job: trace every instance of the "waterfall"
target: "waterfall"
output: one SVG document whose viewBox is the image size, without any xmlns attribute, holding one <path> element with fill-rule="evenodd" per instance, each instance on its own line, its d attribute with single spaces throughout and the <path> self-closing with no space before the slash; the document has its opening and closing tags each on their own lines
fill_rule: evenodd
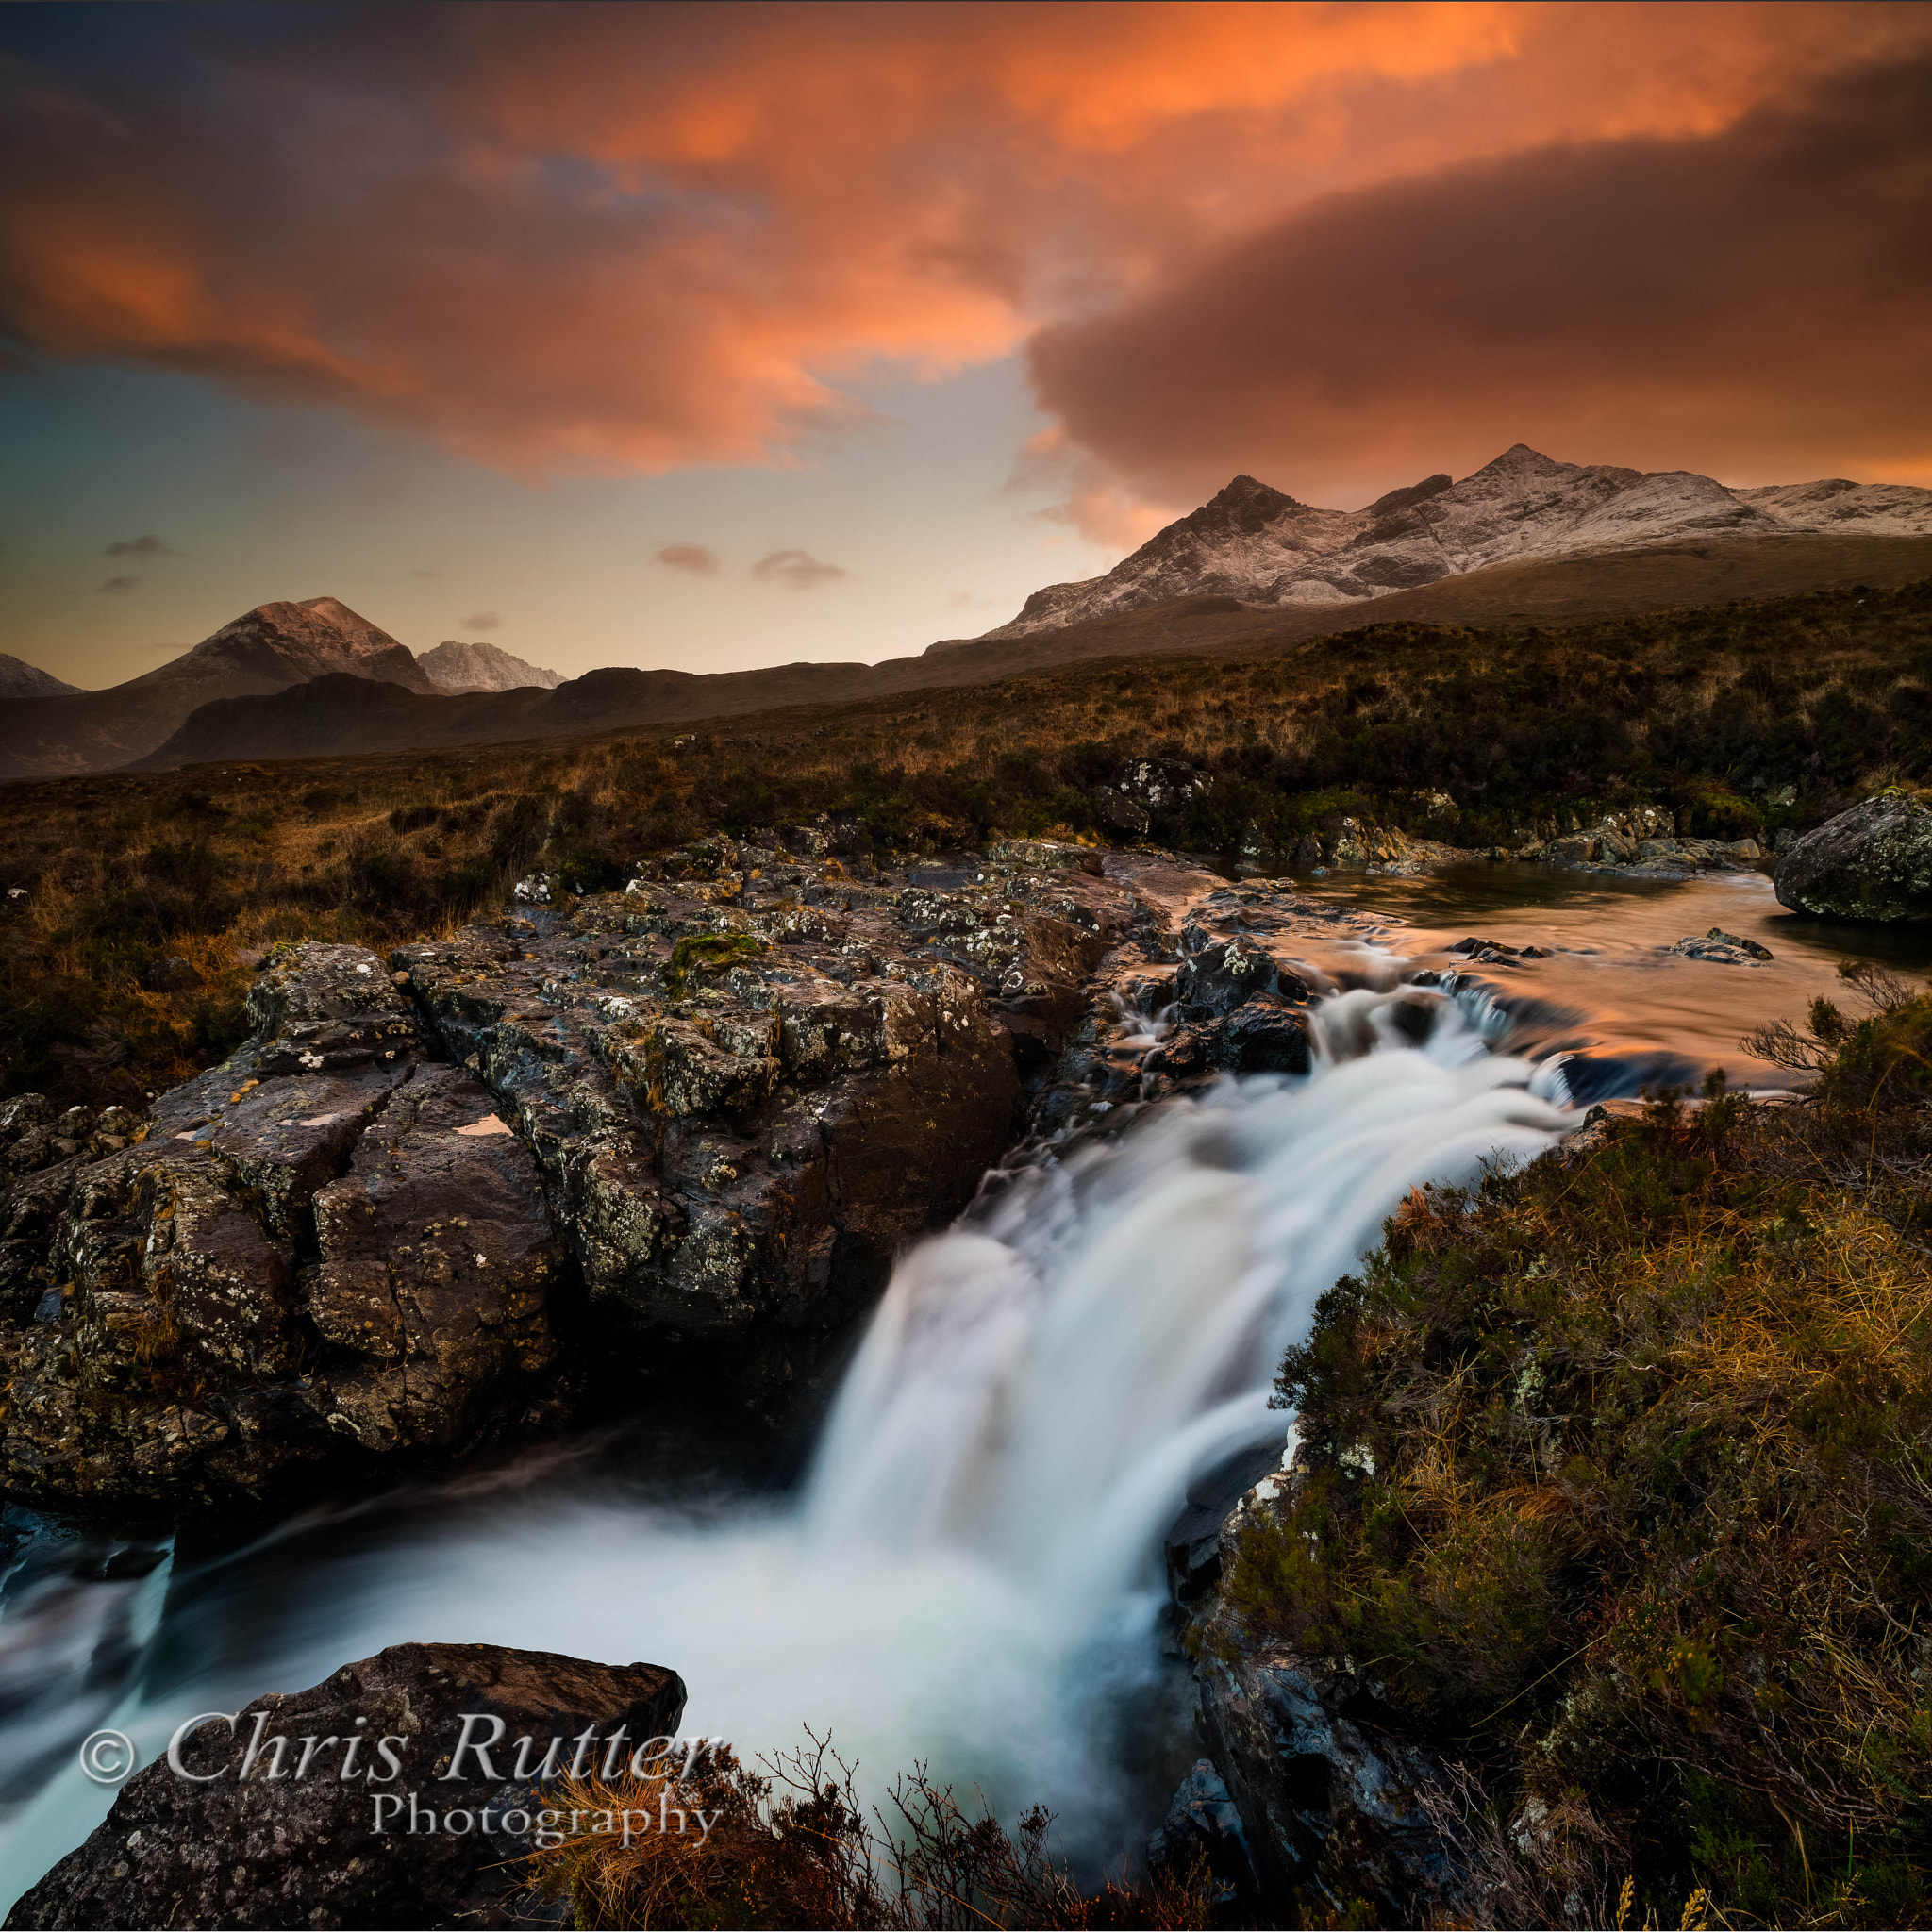
<svg viewBox="0 0 1932 1932">
<path fill-rule="evenodd" d="M 1109 1859 L 1126 1848 L 1129 1816 L 1119 1732 L 1124 1713 L 1176 1679 L 1149 1639 L 1159 1603 L 1158 1541 L 1192 1474 L 1231 1450 L 1287 1433 L 1266 1398 L 1284 1346 L 1307 1332 L 1314 1301 L 1376 1242 L 1381 1222 L 1416 1183 L 1469 1181 L 1487 1158 L 1533 1157 L 1571 1122 L 1552 1078 L 1490 1050 L 1452 1001 L 1408 990 L 1341 993 L 1317 1008 L 1315 1070 L 1305 1078 L 1257 1076 L 1145 1109 L 1116 1141 L 1037 1155 L 984 1208 L 904 1257 L 841 1388 L 800 1495 L 698 1510 L 677 1497 L 553 1476 L 478 1494 L 457 1486 L 417 1500 L 402 1531 L 285 1561 L 264 1606 L 258 1551 L 174 1579 L 161 1628 L 110 1718 L 153 1760 L 182 1716 L 317 1682 L 341 1662 L 404 1640 L 498 1642 L 673 1665 L 691 1686 L 687 1730 L 729 1738 L 748 1752 L 796 1744 L 809 1723 L 880 1782 L 919 1759 L 1004 1808 L 1041 1799 L 1060 1811 L 1070 1843 Z M 96 1823 L 110 1798 L 68 1769 L 8 1820 L 0 1838 L 0 1896 L 10 1899 Z M 1411 1041 L 1418 1000 L 1432 1018 L 1422 1044 Z"/>
</svg>

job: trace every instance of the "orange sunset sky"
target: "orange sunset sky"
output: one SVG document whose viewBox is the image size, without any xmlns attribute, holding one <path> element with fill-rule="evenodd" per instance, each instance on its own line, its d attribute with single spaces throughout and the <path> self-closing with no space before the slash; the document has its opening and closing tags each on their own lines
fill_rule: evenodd
<svg viewBox="0 0 1932 1932">
<path fill-rule="evenodd" d="M 1742 484 L 1831 475 L 1932 482 L 1932 8 L 1916 5 L 976 5 L 14 6 L 0 11 L 1 647 L 88 687 L 133 675 L 263 598 L 337 594 L 415 647 L 476 635 L 570 674 L 605 662 L 722 669 L 801 658 L 881 658 L 1000 623 L 1041 582 L 1091 574 L 1243 470 L 1309 501 L 1349 507 L 1438 469 L 1462 475 L 1519 439 L 1566 459 L 1699 470 Z"/>
</svg>

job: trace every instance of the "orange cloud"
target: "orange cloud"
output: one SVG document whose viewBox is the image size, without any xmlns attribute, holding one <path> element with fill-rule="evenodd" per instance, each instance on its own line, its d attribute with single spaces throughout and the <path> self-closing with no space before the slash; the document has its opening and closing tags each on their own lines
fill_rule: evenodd
<svg viewBox="0 0 1932 1932">
<path fill-rule="evenodd" d="M 1031 347 L 1039 394 L 1067 439 L 1127 488 L 1191 502 L 1246 469 L 1319 502 L 1363 500 L 1421 461 L 1462 475 L 1517 439 L 1576 459 L 1709 471 L 1744 482 L 1847 467 L 1924 481 L 1932 421 L 1932 54 L 1919 60 L 1837 77 L 1802 100 L 1762 107 L 1710 138 L 1633 138 L 1556 147 L 1329 196 L 1197 263 L 1167 286 L 1088 322 L 1042 330 Z"/>
<path fill-rule="evenodd" d="M 1549 150 L 1627 140 L 1707 141 L 1804 94 L 1825 71 L 1902 59 L 1932 40 L 1928 9 L 1887 4 L 1567 5 L 1093 4 L 483 6 L 254 13 L 242 32 L 218 13 L 198 22 L 193 64 L 163 79 L 89 62 L 0 72 L 0 301 L 17 335 L 46 353 L 191 369 L 248 390 L 335 404 L 431 436 L 466 458 L 531 476 L 789 462 L 865 417 L 854 381 L 883 362 L 929 379 L 1010 354 L 1042 331 L 1043 396 L 1070 401 L 1070 520 L 1120 540 L 1191 463 L 1146 456 L 1101 417 L 1065 360 L 1104 324 L 1224 275 L 1225 253 L 1347 191 L 1366 192 Z"/>
</svg>

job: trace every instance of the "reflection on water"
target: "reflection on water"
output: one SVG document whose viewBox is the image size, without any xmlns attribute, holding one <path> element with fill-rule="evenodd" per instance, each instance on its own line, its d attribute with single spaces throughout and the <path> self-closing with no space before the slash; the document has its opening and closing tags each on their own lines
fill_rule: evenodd
<svg viewBox="0 0 1932 1932">
<path fill-rule="evenodd" d="M 1558 871 L 1525 865 L 1480 865 L 1411 877 L 1349 874 L 1294 880 L 1297 891 L 1368 915 L 1338 944 L 1311 955 L 1343 983 L 1382 984 L 1416 969 L 1462 968 L 1496 993 L 1508 1023 L 1492 1030 L 1492 1044 L 1537 1059 L 1563 1050 L 1621 1057 L 1650 1069 L 1652 1084 L 1674 1063 L 1684 1079 L 1722 1066 L 1735 1083 L 1764 1089 L 1787 1086 L 1791 1076 L 1743 1052 L 1740 1036 L 1770 1018 L 1801 1020 L 1814 997 L 1847 997 L 1837 969 L 1843 958 L 1874 960 L 1913 976 L 1932 968 L 1932 930 L 1838 924 L 1791 914 L 1777 903 L 1769 879 L 1758 874 L 1707 874 L 1679 881 Z M 1686 937 L 1701 937 L 1716 926 L 1768 947 L 1774 958 L 1746 967 L 1687 959 L 1665 950 Z M 1471 936 L 1547 950 L 1546 959 L 1471 966 L 1445 949 Z"/>
</svg>

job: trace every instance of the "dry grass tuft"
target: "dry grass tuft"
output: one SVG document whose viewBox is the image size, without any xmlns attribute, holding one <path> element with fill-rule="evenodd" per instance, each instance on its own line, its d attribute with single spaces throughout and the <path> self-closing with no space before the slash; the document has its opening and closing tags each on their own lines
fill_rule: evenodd
<svg viewBox="0 0 1932 1932">
<path fill-rule="evenodd" d="M 894 1782 L 886 1811 L 866 1812 L 856 1791 L 852 1772 L 816 1737 L 808 1750 L 784 1755 L 754 1773 L 728 1747 L 713 1746 L 681 1774 L 566 1781 L 545 1803 L 572 1823 L 526 1857 L 512 1905 L 564 1900 L 577 1927 L 1196 1927 L 1210 1924 L 1208 1882 L 1163 1877 L 1149 1889 L 1110 1880 L 1090 1891 L 1052 1850 L 1050 1815 L 1036 1808 L 1009 1833 L 982 1807 L 974 1816 L 921 1768 Z"/>
</svg>

